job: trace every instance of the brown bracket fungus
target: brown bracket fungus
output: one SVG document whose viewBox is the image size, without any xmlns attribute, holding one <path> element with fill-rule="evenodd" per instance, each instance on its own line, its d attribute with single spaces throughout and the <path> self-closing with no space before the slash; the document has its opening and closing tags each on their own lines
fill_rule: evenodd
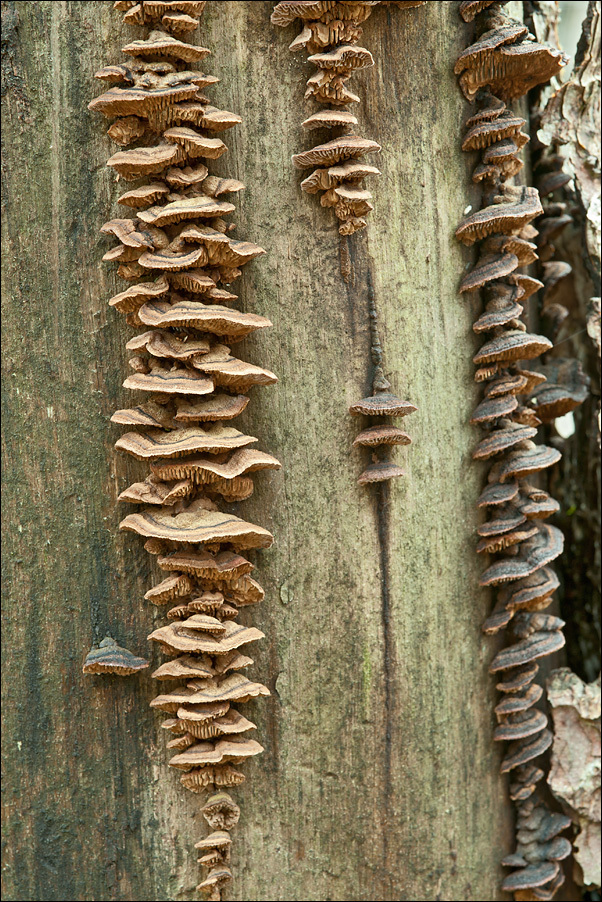
<svg viewBox="0 0 602 902">
<path fill-rule="evenodd" d="M 170 715 L 163 725 L 169 737 L 170 765 L 183 771 L 181 782 L 190 792 L 210 794 L 201 812 L 214 832 L 197 844 L 206 873 L 198 888 L 215 900 L 232 877 L 229 867 L 230 831 L 238 822 L 240 810 L 224 789 L 242 783 L 245 776 L 232 766 L 263 751 L 261 744 L 245 735 L 257 727 L 234 706 L 269 694 L 266 687 L 239 673 L 254 662 L 241 649 L 264 636 L 258 629 L 238 623 L 239 608 L 261 602 L 265 592 L 250 575 L 254 565 L 239 552 L 271 546 L 269 531 L 218 509 L 221 501 L 241 501 L 253 492 L 252 474 L 281 467 L 273 456 L 247 447 L 258 440 L 235 429 L 230 422 L 248 406 L 248 389 L 277 382 L 273 372 L 233 356 L 230 345 L 272 324 L 264 317 L 230 306 L 238 298 L 226 287 L 241 275 L 242 267 L 265 252 L 259 245 L 231 238 L 232 197 L 245 187 L 239 180 L 209 174 L 210 163 L 228 150 L 219 134 L 241 122 L 240 116 L 212 107 L 203 91 L 219 80 L 197 69 L 211 51 L 187 40 L 196 29 L 205 2 L 115 2 L 126 23 L 151 29 L 124 46 L 128 61 L 96 73 L 107 89 L 88 106 L 113 121 L 107 134 L 122 148 L 107 163 L 120 177 L 134 183 L 117 201 L 133 218 L 114 218 L 100 230 L 118 243 L 104 258 L 119 264 L 118 274 L 132 284 L 108 302 L 134 327 L 146 329 L 128 342 L 131 371 L 123 386 L 146 395 L 131 408 L 117 411 L 111 420 L 130 428 L 115 445 L 151 467 L 150 475 L 122 491 L 119 500 L 144 506 L 122 519 L 121 528 L 141 535 L 166 577 L 146 593 L 146 600 L 167 610 L 167 622 L 149 636 L 171 657 L 153 672 L 154 679 L 176 681 L 176 688 L 155 698 L 151 706 Z M 149 665 L 107 640 L 88 654 L 83 672 L 133 672 Z M 323 60 L 324 83 L 317 91 L 342 91 L 347 71 L 370 63 L 369 54 L 352 45 Z M 348 185 L 356 189 L 359 176 L 333 175 L 339 209 L 360 210 L 360 198 L 345 192 Z M 373 146 L 359 138 L 359 146 L 339 146 L 330 168 L 339 170 Z"/>
<path fill-rule="evenodd" d="M 305 96 L 331 108 L 312 113 L 302 124 L 307 129 L 340 129 L 343 133 L 334 139 L 293 156 L 293 164 L 300 169 L 319 167 L 301 183 L 302 190 L 312 193 L 322 192 L 321 205 L 332 207 L 339 222 L 340 236 L 348 236 L 366 227 L 365 215 L 372 210 L 371 193 L 363 189 L 363 178 L 367 175 L 380 173 L 376 166 L 361 164 L 358 168 L 348 164 L 381 149 L 377 143 L 357 136 L 354 131 L 358 123 L 357 117 L 345 109 L 348 105 L 359 102 L 360 98 L 348 88 L 347 83 L 354 71 L 375 65 L 370 51 L 358 45 L 362 32 L 362 25 L 378 5 L 390 5 L 378 2 L 331 0 L 327 2 L 289 2 L 285 0 L 276 4 L 271 16 L 274 26 L 286 27 L 297 19 L 301 20 L 302 30 L 288 48 L 293 52 L 303 48 L 309 53 L 308 60 L 316 66 L 317 72 L 309 78 Z M 344 279 L 350 277 L 347 245 L 341 244 L 341 269 Z M 398 2 L 391 5 L 410 8 L 422 6 L 423 2 Z"/>
<path fill-rule="evenodd" d="M 389 454 L 393 446 L 411 444 L 411 438 L 407 433 L 396 426 L 383 422 L 383 418 L 406 416 L 418 410 L 413 404 L 398 397 L 390 392 L 391 385 L 385 377 L 383 367 L 383 354 L 379 334 L 377 313 L 372 280 L 368 278 L 369 313 L 371 340 L 371 361 L 373 366 L 372 395 L 353 404 L 349 408 L 350 415 L 374 418 L 377 423 L 363 430 L 353 442 L 353 447 L 380 448 L 380 452 L 373 450 L 371 463 L 365 468 L 358 479 L 359 486 L 385 482 L 393 478 L 405 476 L 404 470 L 390 460 Z"/>
<path fill-rule="evenodd" d="M 533 443 L 541 422 L 572 409 L 584 399 L 584 387 L 577 371 L 559 362 L 533 371 L 527 363 L 552 349 L 548 336 L 532 334 L 523 319 L 528 299 L 542 288 L 551 293 L 567 268 L 549 267 L 540 281 L 522 270 L 536 261 L 546 243 L 532 223 L 545 212 L 537 188 L 515 182 L 523 166 L 520 153 L 528 140 L 523 120 L 507 107 L 507 102 L 548 81 L 566 62 L 560 50 L 537 43 L 524 24 L 507 16 L 501 2 L 461 2 L 459 12 L 465 22 L 475 21 L 477 38 L 456 61 L 455 71 L 466 100 L 477 102 L 477 111 L 467 121 L 461 150 L 481 154 L 472 179 L 482 187 L 482 208 L 469 211 L 456 230 L 456 238 L 468 247 L 477 246 L 479 259 L 458 286 L 461 293 L 480 291 L 485 306 L 474 325 L 474 332 L 485 340 L 473 359 L 477 369 L 474 379 L 484 386 L 484 396 L 470 420 L 487 431 L 474 450 L 474 459 L 491 461 L 488 482 L 477 503 L 488 519 L 479 526 L 477 551 L 497 554 L 484 570 L 479 584 L 497 588 L 497 603 L 482 628 L 489 636 L 506 629 L 511 642 L 496 655 L 489 667 L 503 696 L 496 708 L 495 740 L 511 742 L 502 764 L 502 772 L 511 774 L 510 794 L 518 809 L 516 852 L 504 858 L 503 865 L 514 869 L 501 886 L 518 899 L 551 899 L 565 878 L 558 862 L 567 856 L 571 844 L 556 835 L 569 824 L 565 816 L 551 813 L 536 792 L 545 771 L 531 763 L 550 748 L 552 737 L 545 714 L 535 708 L 543 692 L 535 682 L 541 660 L 564 646 L 563 622 L 540 612 L 548 607 L 560 582 L 549 565 L 563 550 L 562 532 L 544 521 L 558 510 L 558 504 L 543 490 L 529 483 L 532 477 L 557 463 L 561 455 L 555 448 Z M 549 207 L 543 230 L 549 236 L 562 227 L 563 210 Z M 560 182 L 555 171 L 544 189 L 553 191 Z"/>
<path fill-rule="evenodd" d="M 111 674 L 121 676 L 127 676 L 148 668 L 149 664 L 144 658 L 136 656 L 127 649 L 120 647 L 112 637 L 106 636 L 97 647 L 93 646 L 86 656 L 82 670 L 84 674 Z"/>
</svg>

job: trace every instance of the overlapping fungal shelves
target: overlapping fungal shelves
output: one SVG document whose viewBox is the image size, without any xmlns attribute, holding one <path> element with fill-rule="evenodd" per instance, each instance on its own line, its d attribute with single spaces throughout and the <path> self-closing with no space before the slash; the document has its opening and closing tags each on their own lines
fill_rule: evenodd
<svg viewBox="0 0 602 902">
<path fill-rule="evenodd" d="M 107 163 L 130 187 L 118 199 L 125 212 L 101 229 L 119 242 L 104 258 L 119 264 L 118 274 L 131 285 L 108 302 L 140 331 L 127 344 L 132 372 L 123 385 L 138 394 L 133 407 L 117 411 L 111 420 L 129 428 L 115 446 L 150 465 L 149 477 L 123 491 L 119 499 L 142 507 L 124 518 L 120 527 L 145 537 L 145 549 L 156 557 L 165 578 L 145 594 L 150 603 L 168 607 L 166 623 L 149 636 L 171 657 L 152 674 L 165 687 L 151 705 L 168 716 L 163 722 L 173 767 L 181 772 L 181 782 L 191 792 L 209 794 L 201 810 L 212 832 L 196 844 L 205 873 L 198 889 L 215 900 L 230 881 L 230 833 L 241 813 L 228 791 L 246 779 L 237 766 L 264 749 L 249 733 L 256 727 L 236 705 L 270 692 L 242 672 L 254 662 L 245 652 L 248 645 L 264 637 L 259 630 L 238 620 L 240 610 L 263 600 L 264 591 L 251 575 L 253 564 L 240 552 L 270 546 L 273 536 L 266 530 L 220 509 L 220 504 L 248 499 L 253 490 L 252 473 L 281 466 L 274 457 L 252 447 L 258 440 L 237 430 L 231 421 L 247 407 L 250 387 L 276 383 L 275 374 L 237 358 L 230 347 L 255 331 L 272 325 L 266 318 L 236 308 L 237 297 L 227 287 L 241 275 L 241 267 L 265 252 L 258 245 L 231 237 L 233 226 L 226 218 L 236 209 L 230 198 L 245 186 L 237 180 L 209 175 L 208 164 L 228 149 L 219 134 L 242 120 L 236 115 L 213 107 L 203 91 L 219 80 L 198 68 L 210 51 L 185 40 L 197 27 L 205 2 L 115 2 L 126 23 L 146 28 L 146 34 L 126 44 L 127 64 L 109 65 L 96 74 L 109 88 L 89 106 L 113 120 L 108 135 L 125 149 L 114 154 Z"/>
<path fill-rule="evenodd" d="M 305 99 L 313 99 L 324 106 L 303 121 L 303 128 L 333 137 L 291 157 L 294 166 L 302 170 L 314 170 L 301 181 L 301 189 L 310 194 L 319 194 L 322 207 L 332 207 L 339 222 L 341 265 L 341 274 L 347 282 L 351 272 L 349 249 L 344 239 L 367 226 L 366 215 L 373 209 L 371 192 L 364 187 L 365 177 L 381 174 L 377 167 L 363 161 L 364 156 L 380 152 L 381 148 L 377 142 L 356 134 L 359 118 L 347 107 L 360 102 L 360 97 L 346 85 L 354 72 L 375 65 L 371 52 L 358 44 L 362 34 L 362 25 L 377 6 L 420 7 L 424 2 L 361 2 L 357 0 L 284 0 L 278 2 L 271 16 L 273 25 L 286 27 L 300 18 L 303 28 L 290 46 L 291 51 L 305 49 L 318 71 L 308 79 Z M 373 289 L 369 284 L 369 309 L 371 342 L 372 394 L 349 407 L 351 415 L 369 417 L 368 424 L 354 440 L 353 447 L 370 449 L 371 461 L 358 478 L 359 485 L 379 483 L 404 475 L 404 470 L 390 459 L 391 447 L 411 444 L 409 434 L 387 421 L 392 417 L 404 416 L 416 410 L 414 405 L 395 396 L 388 390 L 392 387 L 384 375 L 382 347 L 378 330 L 377 313 Z"/>
<path fill-rule="evenodd" d="M 512 183 L 524 164 L 518 155 L 528 140 L 524 120 L 506 105 L 549 79 L 566 63 L 560 51 L 535 42 L 524 24 L 505 15 L 501 3 L 460 3 L 460 12 L 466 22 L 476 19 L 477 41 L 459 56 L 455 70 L 466 99 L 477 103 L 477 111 L 468 119 L 461 149 L 480 155 L 472 179 L 482 187 L 482 208 L 466 216 L 455 233 L 466 246 L 478 246 L 479 260 L 461 281 L 462 294 L 480 290 L 486 306 L 472 328 L 485 342 L 475 356 L 476 380 L 484 386 L 484 396 L 471 421 L 486 430 L 474 453 L 474 459 L 491 463 L 487 485 L 477 503 L 488 519 L 479 527 L 478 553 L 498 555 L 482 574 L 481 585 L 497 588 L 497 604 L 482 628 L 487 635 L 506 630 L 510 643 L 494 657 L 490 668 L 502 696 L 495 710 L 498 722 L 493 738 L 510 743 L 502 762 L 502 772 L 510 775 L 510 794 L 517 808 L 516 850 L 501 862 L 512 870 L 501 886 L 518 900 L 551 900 L 565 879 L 559 862 L 570 854 L 571 843 L 560 835 L 570 824 L 570 817 L 549 810 L 536 789 L 545 772 L 536 762 L 550 747 L 552 738 L 546 714 L 536 707 L 544 691 L 536 682 L 539 660 L 564 646 L 563 621 L 545 612 L 560 582 L 550 565 L 563 551 L 563 535 L 546 521 L 559 506 L 537 483 L 537 474 L 554 465 L 561 456 L 555 448 L 534 442 L 541 422 L 537 393 L 546 378 L 529 363 L 553 347 L 549 338 L 529 332 L 523 318 L 527 299 L 543 286 L 522 269 L 537 260 L 537 231 L 532 224 L 543 212 L 537 188 Z"/>
<path fill-rule="evenodd" d="M 348 88 L 347 83 L 354 72 L 375 65 L 371 52 L 358 44 L 362 34 L 362 25 L 377 6 L 388 5 L 410 8 L 421 6 L 424 2 L 361 2 L 357 0 L 283 0 L 275 6 L 271 19 L 274 25 L 286 27 L 298 18 L 302 20 L 302 30 L 289 47 L 291 51 L 306 49 L 309 61 L 315 64 L 317 71 L 307 82 L 306 99 L 312 98 L 325 107 L 312 114 L 302 123 L 304 128 L 335 136 L 293 156 L 293 165 L 302 170 L 314 169 L 301 183 L 301 188 L 311 194 L 320 194 L 320 204 L 325 207 L 332 207 L 339 222 L 340 235 L 350 235 L 366 226 L 365 216 L 373 209 L 371 192 L 364 187 L 364 178 L 380 173 L 376 166 L 363 162 L 364 156 L 380 152 L 381 148 L 377 142 L 357 134 L 358 119 L 347 107 L 360 102 L 360 97 Z"/>
</svg>

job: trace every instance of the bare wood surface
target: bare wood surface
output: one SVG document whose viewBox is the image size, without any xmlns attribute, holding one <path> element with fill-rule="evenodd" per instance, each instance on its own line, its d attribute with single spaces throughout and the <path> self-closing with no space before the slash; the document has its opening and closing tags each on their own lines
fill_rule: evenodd
<svg viewBox="0 0 602 902">
<path fill-rule="evenodd" d="M 233 898 L 262 900 L 499 899 L 499 860 L 510 844 L 510 814 L 492 737 L 493 682 L 486 672 L 495 647 L 479 633 L 490 598 L 476 587 L 481 564 L 474 553 L 475 503 L 483 476 L 470 459 L 477 434 L 467 424 L 477 396 L 472 380 L 471 304 L 456 294 L 470 252 L 459 248 L 452 234 L 473 191 L 458 143 L 466 110 L 451 69 L 470 32 L 452 3 L 429 3 L 417 10 L 379 9 L 366 24 L 362 41 L 375 55 L 376 67 L 354 77 L 363 129 L 383 145 L 369 231 L 352 238 L 353 282 L 346 288 L 340 277 L 335 217 L 300 192 L 290 156 L 312 145 L 299 124 L 314 108 L 302 100 L 309 64 L 286 49 L 297 30 L 273 30 L 268 2 L 211 2 L 203 15 L 200 40 L 214 52 L 204 68 L 222 79 L 212 94 L 215 104 L 242 114 L 244 122 L 226 137 L 230 150 L 213 171 L 244 180 L 235 233 L 268 249 L 243 275 L 244 309 L 272 318 L 274 329 L 244 342 L 244 358 L 278 372 L 280 385 L 256 392 L 241 422 L 285 465 L 282 472 L 263 475 L 240 513 L 276 534 L 275 547 L 254 556 L 267 596 L 252 621 L 267 634 L 252 674 L 272 688 L 272 699 L 248 705 L 267 753 L 247 767 L 235 853 Z M 156 717 L 147 706 L 154 692 L 147 672 L 125 679 L 81 676 L 83 655 L 108 632 L 137 655 L 153 655 L 144 637 L 163 621 L 142 596 L 152 582 L 149 559 L 135 535 L 118 533 L 117 494 L 144 469 L 112 450 L 120 431 L 107 421 L 114 410 L 128 404 L 124 343 L 132 334 L 105 302 L 123 287 L 99 260 L 108 245 L 97 229 L 112 214 L 117 187 L 104 162 L 115 149 L 85 105 L 98 90 L 91 75 L 129 40 L 109 2 L 2 2 L 5 29 L 3 183 L 5 563 L 5 898 L 15 900 L 186 900 L 200 876 L 191 845 L 204 833 L 197 799 L 186 794 L 169 768 Z M 389 379 L 420 408 L 410 424 L 414 444 L 395 453 L 409 475 L 382 493 L 355 483 L 369 452 L 351 448 L 360 423 L 346 413 L 349 404 L 370 393 L 367 273 L 374 281 Z"/>
</svg>

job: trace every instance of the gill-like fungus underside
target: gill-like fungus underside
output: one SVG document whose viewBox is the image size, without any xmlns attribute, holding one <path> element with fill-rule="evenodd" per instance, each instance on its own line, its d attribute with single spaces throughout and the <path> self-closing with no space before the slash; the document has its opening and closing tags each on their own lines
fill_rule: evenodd
<svg viewBox="0 0 602 902">
<path fill-rule="evenodd" d="M 536 707 L 543 693 L 536 681 L 540 660 L 564 646 L 563 620 L 545 613 L 560 582 L 550 565 L 563 551 L 563 535 L 546 520 L 558 510 L 558 504 L 539 484 L 537 476 L 560 460 L 557 449 L 533 442 L 544 419 L 548 374 L 531 362 L 552 348 L 552 342 L 545 336 L 529 333 L 523 318 L 528 298 L 544 286 L 523 270 L 538 259 L 546 242 L 534 223 L 544 212 L 537 189 L 513 181 L 524 165 L 519 154 L 530 138 L 523 130 L 526 122 L 506 105 L 557 74 L 566 61 L 560 51 L 536 42 L 524 24 L 506 16 L 500 3 L 460 3 L 460 12 L 466 21 L 476 20 L 477 39 L 458 59 L 455 70 L 466 99 L 477 103 L 476 112 L 468 119 L 461 149 L 479 155 L 472 180 L 482 187 L 482 208 L 466 216 L 455 233 L 459 241 L 478 249 L 478 260 L 461 282 L 460 293 L 481 292 L 485 306 L 473 327 L 484 343 L 474 357 L 477 379 L 485 393 L 471 420 L 487 431 L 472 456 L 490 464 L 488 482 L 477 503 L 488 519 L 480 526 L 477 552 L 497 555 L 482 574 L 481 585 L 497 589 L 497 603 L 482 627 L 488 636 L 506 629 L 510 644 L 495 656 L 490 667 L 502 696 L 494 711 L 498 722 L 493 739 L 509 743 L 501 768 L 510 778 L 510 795 L 517 808 L 516 850 L 501 862 L 511 870 L 501 888 L 519 900 L 551 900 L 565 879 L 560 862 L 570 854 L 572 844 L 560 834 L 571 824 L 570 818 L 549 809 L 537 788 L 545 773 L 536 762 L 552 744 L 547 715 Z M 557 416 L 560 406 L 548 408 L 549 416 Z"/>
<path fill-rule="evenodd" d="M 149 465 L 149 476 L 121 492 L 120 500 L 140 507 L 122 521 L 121 528 L 144 536 L 146 550 L 154 556 L 165 577 L 145 594 L 148 601 L 167 610 L 166 622 L 149 635 L 170 658 L 152 676 L 168 685 L 151 705 L 163 714 L 171 766 L 181 773 L 181 782 L 190 792 L 208 794 L 201 811 L 212 832 L 196 844 L 205 876 L 197 889 L 216 900 L 230 880 L 230 833 L 241 813 L 228 791 L 246 779 L 238 766 L 264 750 L 250 734 L 256 727 L 237 707 L 270 691 L 241 672 L 253 663 L 245 648 L 264 634 L 239 620 L 240 610 L 263 600 L 264 591 L 251 574 L 255 566 L 241 552 L 271 546 L 271 533 L 222 509 L 224 502 L 242 501 L 252 493 L 254 473 L 281 467 L 274 457 L 254 447 L 258 439 L 238 431 L 232 421 L 246 408 L 251 387 L 276 383 L 273 372 L 240 359 L 233 347 L 243 338 L 272 324 L 267 318 L 240 310 L 229 287 L 241 274 L 242 267 L 264 253 L 263 248 L 232 236 L 233 199 L 245 186 L 237 180 L 210 175 L 209 164 L 228 150 L 220 134 L 241 121 L 238 115 L 213 107 L 204 91 L 219 80 L 198 68 L 210 51 L 187 40 L 197 28 L 205 2 L 115 2 L 126 23 L 145 30 L 123 48 L 128 62 L 104 67 L 96 75 L 108 88 L 88 106 L 113 120 L 107 134 L 122 148 L 107 163 L 129 185 L 118 200 L 124 212 L 101 228 L 118 242 L 103 258 L 118 265 L 118 274 L 129 286 L 108 302 L 140 331 L 127 344 L 132 372 L 123 385 L 137 393 L 132 408 L 118 410 L 111 420 L 127 428 L 116 447 Z"/>
</svg>

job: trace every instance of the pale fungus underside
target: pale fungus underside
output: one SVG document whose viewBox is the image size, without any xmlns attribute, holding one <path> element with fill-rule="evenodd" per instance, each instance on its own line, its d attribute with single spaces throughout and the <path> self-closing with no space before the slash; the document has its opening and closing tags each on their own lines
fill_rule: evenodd
<svg viewBox="0 0 602 902">
<path fill-rule="evenodd" d="M 541 660 L 564 646 L 563 621 L 540 612 L 549 606 L 560 582 L 549 565 L 563 552 L 563 534 L 545 520 L 558 510 L 558 503 L 530 481 L 561 458 L 557 449 L 534 443 L 540 424 L 570 410 L 585 399 L 586 387 L 577 370 L 560 361 L 532 370 L 530 362 L 553 348 L 548 337 L 530 333 L 522 318 L 527 299 L 546 284 L 520 271 L 538 259 L 548 240 L 531 224 L 545 212 L 537 188 L 513 183 L 523 165 L 519 154 L 529 137 L 522 131 L 525 121 L 506 108 L 506 102 L 549 80 L 567 62 L 560 50 L 537 43 L 524 24 L 507 17 L 500 3 L 460 3 L 460 13 L 465 22 L 476 20 L 477 40 L 459 56 L 455 69 L 465 98 L 478 101 L 477 112 L 467 120 L 462 150 L 481 154 L 472 179 L 482 187 L 482 207 L 466 216 L 456 230 L 456 238 L 467 246 L 478 245 L 479 259 L 460 284 L 460 293 L 480 291 L 485 305 L 473 328 L 485 340 L 473 359 L 477 369 L 474 379 L 484 385 L 484 396 L 470 420 L 488 431 L 475 448 L 473 458 L 491 463 L 487 485 L 477 503 L 488 519 L 479 527 L 478 552 L 494 553 L 497 557 L 484 569 L 480 583 L 497 589 L 497 603 L 482 627 L 487 636 L 508 629 L 511 642 L 496 655 L 489 668 L 503 697 L 496 707 L 495 741 L 509 742 L 501 772 L 510 774 L 510 795 L 517 808 L 516 851 L 501 862 L 512 871 L 501 888 L 519 899 L 551 900 L 565 879 L 559 862 L 570 853 L 570 842 L 558 835 L 570 825 L 570 818 L 550 811 L 536 789 L 546 773 L 532 762 L 549 749 L 552 739 L 546 714 L 536 707 L 544 692 L 535 682 Z M 548 275 L 548 291 L 563 273 L 552 269 Z M 566 224 L 548 222 L 548 231 Z"/>
<path fill-rule="evenodd" d="M 153 700 L 152 707 L 169 715 L 163 725 L 170 739 L 171 766 L 182 772 L 181 783 L 194 793 L 210 793 L 200 812 L 214 832 L 196 844 L 205 876 L 198 889 L 216 900 L 232 878 L 230 867 L 230 832 L 241 814 L 226 789 L 245 780 L 235 766 L 264 751 L 259 742 L 246 736 L 256 726 L 234 706 L 269 694 L 268 689 L 239 672 L 254 662 L 242 650 L 264 634 L 238 621 L 239 608 L 262 601 L 263 588 L 250 576 L 254 565 L 239 552 L 271 546 L 272 536 L 266 529 L 219 510 L 220 501 L 241 501 L 253 492 L 252 473 L 281 467 L 272 455 L 247 447 L 258 440 L 235 429 L 230 422 L 247 407 L 250 388 L 277 382 L 274 373 L 233 356 L 230 345 L 272 324 L 264 317 L 238 309 L 228 286 L 241 275 L 241 268 L 265 252 L 256 244 L 231 238 L 232 197 L 245 187 L 239 180 L 209 175 L 209 163 L 228 150 L 219 134 L 241 122 L 240 116 L 212 107 L 203 91 L 219 80 L 197 68 L 211 52 L 186 40 L 197 27 L 205 2 L 115 2 L 127 25 L 148 27 L 123 47 L 129 62 L 106 67 L 96 74 L 108 89 L 88 105 L 112 120 L 108 134 L 121 148 L 107 163 L 129 185 L 118 201 L 132 217 L 112 219 L 101 231 L 119 242 L 104 258 L 118 263 L 118 274 L 131 285 L 108 302 L 133 326 L 145 330 L 128 341 L 132 373 L 123 385 L 143 394 L 132 408 L 116 411 L 111 420 L 130 428 L 115 446 L 150 465 L 150 476 L 122 491 L 119 500 L 144 506 L 124 518 L 120 528 L 141 534 L 167 576 L 146 594 L 147 601 L 167 608 L 167 623 L 149 635 L 171 658 L 152 673 L 155 679 L 181 681 Z M 133 672 L 149 664 L 106 640 L 85 659 L 84 672 Z"/>
</svg>

